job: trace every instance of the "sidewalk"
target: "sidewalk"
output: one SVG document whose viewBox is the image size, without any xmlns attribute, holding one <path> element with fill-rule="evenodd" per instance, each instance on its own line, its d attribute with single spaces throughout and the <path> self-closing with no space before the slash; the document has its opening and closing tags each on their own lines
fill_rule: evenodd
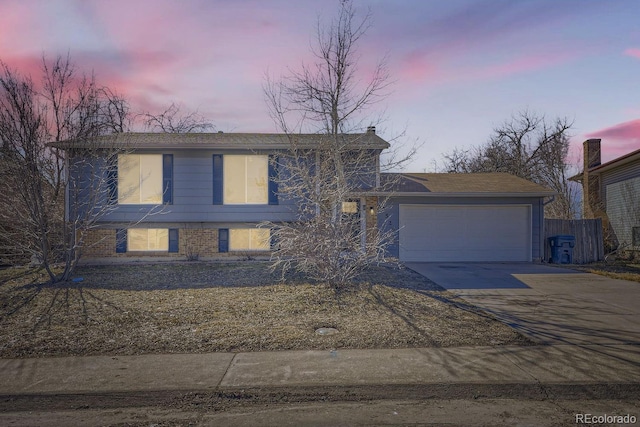
<svg viewBox="0 0 640 427">
<path fill-rule="evenodd" d="M 322 387 L 466 385 L 553 386 L 574 385 L 627 387 L 626 393 L 640 394 L 640 346 L 632 345 L 588 346 L 557 345 L 522 347 L 473 347 L 371 350 L 293 351 L 245 353 L 176 354 L 166 355 L 68 357 L 31 359 L 0 359 L 0 396 L 11 396 L 149 392 L 156 391 L 228 391 L 258 388 L 263 390 L 289 388 Z"/>
</svg>

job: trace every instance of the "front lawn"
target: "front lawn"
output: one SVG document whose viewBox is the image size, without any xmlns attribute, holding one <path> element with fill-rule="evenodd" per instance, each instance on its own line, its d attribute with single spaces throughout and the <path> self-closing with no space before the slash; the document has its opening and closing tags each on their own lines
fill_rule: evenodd
<svg viewBox="0 0 640 427">
<path fill-rule="evenodd" d="M 330 287 L 293 278 L 282 284 L 269 273 L 266 264 L 258 262 L 182 263 L 82 267 L 76 274 L 82 281 L 65 286 L 45 286 L 37 284 L 44 276 L 37 277 L 33 272 L 10 280 L 21 270 L 11 269 L 0 272 L 0 358 L 76 355 L 122 355 L 126 354 L 352 348 L 377 348 L 525 344 L 530 342 L 524 337 L 410 270 L 385 267 L 373 267 L 350 291 L 336 297 Z M 314 331 L 321 327 L 337 328 L 338 334 L 320 336 Z"/>
<path fill-rule="evenodd" d="M 640 264 L 635 263 L 622 260 L 616 260 L 612 262 L 600 262 L 570 267 L 583 271 L 617 279 L 631 281 L 640 282 Z"/>
</svg>

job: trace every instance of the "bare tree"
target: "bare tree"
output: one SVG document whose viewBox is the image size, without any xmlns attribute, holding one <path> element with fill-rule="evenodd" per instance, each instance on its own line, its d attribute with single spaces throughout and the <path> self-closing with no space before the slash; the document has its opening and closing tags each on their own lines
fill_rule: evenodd
<svg viewBox="0 0 640 427">
<path fill-rule="evenodd" d="M 156 132 L 171 133 L 188 133 L 214 131 L 215 127 L 210 121 L 196 111 L 185 113 L 181 111 L 182 107 L 175 103 L 171 103 L 171 105 L 158 114 L 154 114 L 148 113 L 142 114 L 143 122 L 146 127 L 152 131 Z"/>
<path fill-rule="evenodd" d="M 267 105 L 276 124 L 289 136 L 290 148 L 279 156 L 276 166 L 279 170 L 279 195 L 296 201 L 298 221 L 287 223 L 263 222 L 262 226 L 272 229 L 272 238 L 277 243 L 272 256 L 274 270 L 280 268 L 284 271 L 294 269 L 331 284 L 337 289 L 343 288 L 368 265 L 384 259 L 386 246 L 390 241 L 392 235 L 377 228 L 375 213 L 384 208 L 385 201 L 380 198 L 364 212 L 363 201 L 371 190 L 380 190 L 379 169 L 380 140 L 366 118 L 370 108 L 385 98 L 390 85 L 389 74 L 384 60 L 380 61 L 366 80 L 357 71 L 357 45 L 370 27 L 370 13 L 359 19 L 350 1 L 343 1 L 337 16 L 327 27 L 318 22 L 315 44 L 312 50 L 316 60 L 312 65 L 302 64 L 299 71 L 290 71 L 289 75 L 278 80 L 268 77 L 264 88 Z M 318 135 L 311 146 L 298 136 L 301 131 Z M 393 158 L 397 165 L 405 159 Z M 366 216 L 368 226 L 362 223 Z M 369 132 L 362 132 L 366 126 Z"/>
<path fill-rule="evenodd" d="M 522 111 L 513 116 L 510 120 L 495 128 L 488 142 L 483 145 L 467 151 L 456 149 L 444 156 L 444 169 L 451 173 L 490 172 L 506 172 L 548 187 L 559 193 L 554 201 L 545 207 L 546 216 L 552 218 L 574 219 L 577 210 L 576 196 L 578 188 L 568 181 L 570 166 L 568 158 L 570 131 L 572 124 L 567 118 L 557 118 L 551 121 L 528 111 Z"/>
<path fill-rule="evenodd" d="M 123 150 L 101 135 L 125 130 L 128 122 L 128 106 L 124 100 L 96 84 L 94 77 L 79 76 L 67 55 L 50 62 L 43 58 L 42 67 L 42 78 L 38 83 L 1 63 L 0 86 L 0 139 L 2 143 L 0 192 L 7 196 L 0 199 L 0 235 L 5 243 L 13 246 L 13 251 L 29 255 L 40 262 L 53 282 L 69 280 L 81 255 L 84 238 L 100 217 L 113 208 L 115 201 L 109 195 L 110 180 L 117 156 Z M 68 197 L 83 200 L 65 212 L 65 192 Z M 62 262 L 62 269 L 53 268 L 56 262 Z M 69 172 L 80 170 L 85 172 L 79 176 Z M 82 150 L 73 147 L 82 145 Z"/>
</svg>

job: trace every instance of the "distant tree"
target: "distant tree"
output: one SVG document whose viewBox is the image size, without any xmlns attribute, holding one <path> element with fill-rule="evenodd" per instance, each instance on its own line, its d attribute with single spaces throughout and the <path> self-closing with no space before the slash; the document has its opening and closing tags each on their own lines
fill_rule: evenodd
<svg viewBox="0 0 640 427">
<path fill-rule="evenodd" d="M 338 290 L 342 289 L 367 266 L 384 258 L 385 249 L 393 236 L 374 227 L 363 228 L 359 199 L 377 185 L 373 172 L 378 167 L 374 150 L 366 150 L 367 142 L 376 135 L 364 133 L 364 128 L 372 124 L 368 119 L 368 110 L 387 96 L 390 83 L 389 74 L 384 60 L 378 63 L 368 77 L 358 71 L 358 44 L 370 26 L 370 13 L 361 18 L 357 17 L 351 1 L 342 1 L 337 17 L 325 27 L 319 22 L 312 52 L 316 59 L 312 65 L 302 64 L 301 68 L 278 81 L 268 77 L 265 86 L 265 95 L 272 117 L 281 130 L 289 136 L 290 149 L 279 156 L 277 167 L 284 171 L 279 178 L 279 194 L 297 202 L 298 221 L 287 223 L 266 222 L 261 225 L 272 230 L 272 237 L 277 244 L 272 255 L 274 269 L 299 271 L 332 285 Z M 302 132 L 318 134 L 314 147 L 301 144 L 297 134 Z M 379 197 L 375 210 L 384 209 L 384 199 Z M 409 159 L 394 157 L 396 166 Z M 375 221 L 376 217 L 367 212 L 367 221 Z"/>
<path fill-rule="evenodd" d="M 153 132 L 176 133 L 188 133 L 213 131 L 216 127 L 210 121 L 196 111 L 186 113 L 182 111 L 182 107 L 176 103 L 172 103 L 165 110 L 157 114 L 146 113 L 142 114 L 142 119 L 145 126 Z"/>
<path fill-rule="evenodd" d="M 527 110 L 516 114 L 509 120 L 495 128 L 487 143 L 467 151 L 456 148 L 444 156 L 444 171 L 451 173 L 494 172 L 506 172 L 548 187 L 558 193 L 554 201 L 545 207 L 546 217 L 572 219 L 576 217 L 576 186 L 568 181 L 570 166 L 568 157 L 571 122 L 565 118 L 557 118 L 550 121 Z"/>
<path fill-rule="evenodd" d="M 99 136 L 126 130 L 129 122 L 129 107 L 125 100 L 108 89 L 98 85 L 93 76 L 79 75 L 68 56 L 49 61 L 43 58 L 41 79 L 37 82 L 0 62 L 0 194 L 0 239 L 7 250 L 15 254 L 25 254 L 39 261 L 53 282 L 68 281 L 80 258 L 85 237 L 98 219 L 112 208 L 113 204 L 108 196 L 110 173 L 121 150 Z M 71 197 L 82 195 L 82 203 L 65 212 L 65 192 Z M 82 178 L 70 179 L 69 170 L 83 170 Z M 68 141 L 70 149 L 65 151 L 50 143 Z M 73 150 L 73 144 L 81 142 L 84 149 Z M 53 267 L 57 262 L 62 262 L 63 267 L 61 272 Z"/>
</svg>

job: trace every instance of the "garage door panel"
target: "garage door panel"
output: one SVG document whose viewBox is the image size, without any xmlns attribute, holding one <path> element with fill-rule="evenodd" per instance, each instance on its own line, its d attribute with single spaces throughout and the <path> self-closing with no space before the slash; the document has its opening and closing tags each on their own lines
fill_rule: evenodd
<svg viewBox="0 0 640 427">
<path fill-rule="evenodd" d="M 531 261 L 531 206 L 523 205 L 400 205 L 400 260 L 408 261 Z"/>
</svg>

